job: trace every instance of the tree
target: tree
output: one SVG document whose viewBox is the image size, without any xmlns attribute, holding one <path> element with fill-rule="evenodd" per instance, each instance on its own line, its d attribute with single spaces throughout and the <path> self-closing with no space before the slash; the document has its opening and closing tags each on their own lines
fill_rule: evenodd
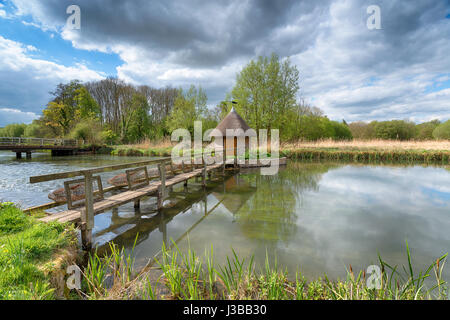
<svg viewBox="0 0 450 320">
<path fill-rule="evenodd" d="M 74 115 L 72 111 L 68 106 L 61 102 L 52 101 L 48 103 L 47 108 L 43 110 L 43 118 L 45 125 L 52 129 L 55 136 L 61 136 L 65 135 L 69 132 L 70 126 L 71 121 L 74 119 Z"/>
<path fill-rule="evenodd" d="M 445 139 L 450 140 L 450 120 L 447 120 L 447 121 L 441 124 L 435 128 L 432 134 L 434 138 L 439 139 Z"/>
<path fill-rule="evenodd" d="M 26 128 L 26 124 L 20 123 L 22 124 L 14 123 L 12 124 L 7 125 L 3 128 L 0 128 L 0 136 L 5 137 L 20 137 L 23 135 Z"/>
<path fill-rule="evenodd" d="M 363 140 L 371 139 L 375 138 L 374 127 L 376 123 L 377 122 L 366 123 L 362 121 L 356 121 L 358 122 L 353 122 L 349 124 L 349 128 L 352 134 L 353 138 L 358 139 L 365 139 Z"/>
<path fill-rule="evenodd" d="M 295 107 L 296 103 L 296 98 L 299 88 L 298 82 L 299 78 L 299 73 L 296 67 L 291 65 L 289 59 L 281 61 L 276 54 L 272 54 L 270 58 L 260 56 L 256 61 L 252 60 L 237 76 L 236 83 L 231 93 L 233 99 L 238 102 L 236 109 L 252 128 L 257 130 L 261 128 L 267 129 L 280 128 L 285 124 L 291 120 L 286 117 L 289 110 Z"/>
<path fill-rule="evenodd" d="M 78 122 L 86 120 L 100 120 L 101 115 L 100 114 L 99 106 L 89 93 L 87 89 L 77 80 L 73 80 L 67 84 L 59 84 L 54 92 L 50 92 L 54 97 L 43 111 L 42 119 L 46 126 L 50 127 L 52 129 L 55 136 L 66 136 L 70 131 Z"/>
<path fill-rule="evenodd" d="M 439 120 L 431 120 L 433 121 L 426 122 L 416 125 L 416 131 L 415 138 L 421 140 L 430 140 L 434 138 L 433 136 L 433 132 L 435 128 L 439 126 L 440 122 Z"/>
<path fill-rule="evenodd" d="M 167 120 L 167 126 L 170 132 L 179 128 L 184 128 L 188 130 L 193 134 L 194 128 L 194 121 L 199 120 L 201 121 L 205 119 L 208 114 L 207 103 L 207 98 L 206 94 L 201 87 L 197 89 L 193 84 L 185 94 L 182 89 L 179 89 L 179 93 L 175 101 L 174 106 Z"/>
<path fill-rule="evenodd" d="M 26 137 L 32 137 L 39 138 L 52 137 L 53 133 L 51 129 L 47 126 L 40 119 L 36 119 L 32 121 L 32 123 L 26 126 L 23 136 Z"/>
<path fill-rule="evenodd" d="M 83 86 L 76 90 L 76 97 L 75 95 L 76 102 L 76 112 L 75 112 L 77 120 L 93 119 L 101 122 L 102 117 L 100 108 L 98 104 L 94 98 L 90 94 L 86 87 Z"/>
<path fill-rule="evenodd" d="M 374 127 L 375 133 L 375 138 L 398 140 L 408 140 L 413 138 L 415 134 L 415 125 L 414 123 L 402 120 L 393 120 L 387 121 L 377 122 Z"/>
<path fill-rule="evenodd" d="M 336 121 L 330 121 L 330 125 L 331 125 L 334 131 L 333 139 L 338 140 L 349 140 L 353 139 L 353 137 L 348 125 L 345 124 L 345 119 L 342 124 Z"/>
<path fill-rule="evenodd" d="M 150 125 L 149 106 L 146 97 L 140 94 L 134 94 L 132 100 L 130 109 L 134 110 L 130 114 L 130 119 L 127 132 L 126 133 L 126 140 L 131 142 L 135 142 L 149 135 L 150 129 Z"/>
<path fill-rule="evenodd" d="M 70 133 L 70 137 L 74 139 L 80 140 L 84 140 L 85 143 L 94 144 L 101 144 L 103 139 L 101 132 L 101 126 L 99 121 L 95 119 L 85 119 L 87 120 L 77 123 Z"/>
</svg>

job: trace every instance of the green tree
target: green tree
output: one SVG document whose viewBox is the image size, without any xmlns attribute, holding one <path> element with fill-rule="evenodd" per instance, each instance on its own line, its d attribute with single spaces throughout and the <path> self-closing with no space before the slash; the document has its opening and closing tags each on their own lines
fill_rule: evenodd
<svg viewBox="0 0 450 320">
<path fill-rule="evenodd" d="M 394 120 L 390 121 L 384 121 L 375 123 L 374 129 L 376 138 L 398 140 L 408 140 L 413 138 L 415 134 L 415 124 L 411 122 L 400 120 Z"/>
<path fill-rule="evenodd" d="M 435 128 L 439 126 L 440 122 L 439 120 L 431 120 L 433 121 L 426 122 L 416 125 L 416 131 L 415 138 L 421 140 L 430 140 L 434 138 L 433 136 L 433 132 Z"/>
<path fill-rule="evenodd" d="M 353 122 L 349 124 L 349 128 L 352 134 L 353 138 L 358 139 L 366 140 L 375 138 L 375 132 L 374 128 L 376 123 L 378 122 L 374 121 L 370 122 L 372 123 L 366 123 L 362 121 L 356 121 L 358 122 Z"/>
<path fill-rule="evenodd" d="M 278 130 L 291 120 L 286 117 L 290 109 L 294 108 L 296 104 L 296 96 L 299 90 L 299 72 L 295 66 L 292 66 L 289 59 L 282 61 L 276 54 L 272 54 L 270 58 L 260 56 L 256 61 L 252 60 L 237 76 L 236 83 L 231 93 L 232 98 L 238 102 L 236 109 L 251 127 L 257 130 L 261 128 L 268 129 L 277 128 Z"/>
<path fill-rule="evenodd" d="M 7 137 L 22 137 L 24 133 L 25 129 L 27 125 L 22 123 L 21 124 L 15 123 L 11 124 L 9 124 L 5 126 L 6 127 L 0 129 L 0 136 Z"/>
<path fill-rule="evenodd" d="M 330 124 L 334 130 L 334 134 L 333 139 L 338 140 L 351 140 L 353 137 L 351 132 L 348 126 L 344 122 L 340 123 L 336 121 L 331 121 Z"/>
<path fill-rule="evenodd" d="M 198 120 L 200 121 L 204 121 L 208 115 L 207 102 L 207 95 L 200 86 L 197 90 L 196 86 L 191 86 L 189 90 L 184 93 L 182 89 L 179 89 L 179 93 L 176 99 L 172 110 L 167 119 L 167 126 L 170 132 L 179 128 L 184 128 L 188 130 L 193 134 L 194 126 L 194 121 Z"/>
<path fill-rule="evenodd" d="M 75 112 L 77 121 L 78 120 L 92 119 L 96 120 L 101 121 L 101 111 L 99 106 L 95 99 L 92 97 L 86 87 L 82 86 L 75 91 L 76 95 L 75 97 L 76 103 L 76 110 Z"/>
<path fill-rule="evenodd" d="M 78 123 L 77 123 L 70 133 L 70 137 L 74 139 L 80 140 L 84 140 L 85 143 L 92 144 L 101 144 L 103 141 L 101 133 L 101 125 L 99 121 L 95 119 L 87 119 L 83 121 Z"/>
<path fill-rule="evenodd" d="M 441 124 L 435 128 L 432 134 L 434 138 L 439 139 L 445 139 L 450 140 L 450 120 L 447 120 L 447 121 Z"/>
<path fill-rule="evenodd" d="M 140 94 L 135 94 L 132 99 L 131 108 L 133 111 L 130 116 L 129 126 L 126 135 L 127 141 L 132 142 L 136 142 L 148 136 L 150 132 L 150 125 L 149 106 L 146 97 Z"/>
<path fill-rule="evenodd" d="M 43 111 L 43 115 L 42 118 L 45 123 L 45 125 L 52 129 L 55 136 L 64 136 L 69 132 L 71 123 L 74 118 L 74 114 L 66 105 L 61 102 L 51 101 Z"/>
<path fill-rule="evenodd" d="M 78 80 L 74 80 L 66 84 L 59 84 L 54 92 L 50 92 L 54 97 L 43 111 L 43 115 L 41 119 L 45 126 L 51 128 L 54 136 L 65 136 L 80 122 L 88 120 L 101 121 L 101 111 L 97 102 L 92 97 L 86 88 Z"/>
</svg>

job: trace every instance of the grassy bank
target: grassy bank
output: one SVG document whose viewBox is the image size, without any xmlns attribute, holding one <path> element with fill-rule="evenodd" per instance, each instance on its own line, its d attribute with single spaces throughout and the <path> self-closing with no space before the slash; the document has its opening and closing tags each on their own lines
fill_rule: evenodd
<svg viewBox="0 0 450 320">
<path fill-rule="evenodd" d="M 53 299 L 63 294 L 64 282 L 57 279 L 64 279 L 65 264 L 74 262 L 76 255 L 75 233 L 73 229 L 58 223 L 52 223 L 46 224 L 38 222 L 35 218 L 28 216 L 11 203 L 0 203 L 0 299 Z"/>
<path fill-rule="evenodd" d="M 285 156 L 291 159 L 308 160 L 331 160 L 364 162 L 369 161 L 412 162 L 442 163 L 446 164 L 450 163 L 450 141 L 446 140 L 418 141 L 367 140 L 336 141 L 330 140 L 322 140 L 314 142 L 305 142 L 301 141 L 288 143 L 282 143 L 280 147 L 280 155 Z M 109 148 L 105 148 L 103 153 L 121 156 L 170 156 L 173 145 L 168 139 L 163 141 L 151 143 L 145 142 L 140 144 L 115 146 Z"/>
<path fill-rule="evenodd" d="M 307 279 L 299 272 L 292 275 L 267 259 L 263 267 L 257 268 L 252 257 L 247 259 L 241 258 L 233 251 L 233 256 L 223 265 L 217 265 L 214 260 L 213 248 L 201 256 L 190 250 L 184 253 L 175 246 L 170 250 L 163 247 L 161 253 L 154 263 L 154 267 L 149 268 L 131 280 L 133 262 L 130 255 L 126 255 L 116 248 L 111 255 L 100 257 L 95 254 L 91 257 L 85 280 L 86 296 L 95 299 L 222 299 L 240 300 L 251 299 L 263 300 L 267 299 L 288 300 L 345 300 L 349 299 L 362 300 L 401 300 L 448 299 L 447 285 L 441 277 L 445 262 L 446 255 L 439 258 L 423 272 L 414 272 L 410 252 L 408 248 L 406 254 L 407 266 L 403 269 L 391 266 L 380 258 L 381 274 L 378 288 L 370 288 L 369 277 L 364 271 L 355 273 L 350 265 L 346 279 L 332 281 L 325 275 L 321 278 L 313 280 Z M 427 277 L 434 277 L 434 284 L 429 289 L 423 284 Z M 110 280 L 114 279 L 113 283 L 106 281 L 108 274 Z"/>
<path fill-rule="evenodd" d="M 25 214 L 11 203 L 2 203 L 0 207 L 0 299 L 53 299 L 58 298 L 77 299 L 221 299 L 241 300 L 246 299 L 298 299 L 302 300 L 385 299 L 406 300 L 421 299 L 448 299 L 447 283 L 441 278 L 447 255 L 437 258 L 426 270 L 418 272 L 413 266 L 411 255 L 407 244 L 405 267 L 392 267 L 379 256 L 380 275 L 379 288 L 370 288 L 370 275 L 364 271 L 354 272 L 350 265 L 345 279 L 330 280 L 326 275 L 317 279 L 307 279 L 299 272 L 290 274 L 275 262 L 267 258 L 263 266 L 256 267 L 253 257 L 241 258 L 233 250 L 233 256 L 227 258 L 225 264 L 216 264 L 213 248 L 201 255 L 191 250 L 183 253 L 174 243 L 170 249 L 163 246 L 159 255 L 145 268 L 137 273 L 134 269 L 133 252 L 128 253 L 111 243 L 109 253 L 102 256 L 92 252 L 89 256 L 88 263 L 81 268 L 82 280 L 80 290 L 69 291 L 65 286 L 67 266 L 76 263 L 77 253 L 76 237 L 73 229 L 62 224 L 54 223 L 44 224 Z M 433 279 L 425 286 L 425 279 Z"/>
</svg>

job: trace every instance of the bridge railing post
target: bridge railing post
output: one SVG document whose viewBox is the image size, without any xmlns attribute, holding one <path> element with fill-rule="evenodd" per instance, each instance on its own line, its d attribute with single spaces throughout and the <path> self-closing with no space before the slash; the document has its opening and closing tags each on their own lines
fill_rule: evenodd
<svg viewBox="0 0 450 320">
<path fill-rule="evenodd" d="M 203 187 L 206 187 L 206 182 L 207 168 L 207 164 L 203 156 L 203 162 L 202 179 L 202 183 Z"/>
<path fill-rule="evenodd" d="M 162 208 L 164 200 L 166 196 L 166 186 L 165 188 L 166 173 L 165 166 L 166 168 L 165 162 L 158 164 L 158 168 L 160 175 L 160 179 L 161 183 L 159 187 L 158 194 L 157 205 L 158 209 Z"/>
<path fill-rule="evenodd" d="M 85 207 L 81 214 L 81 229 L 82 243 L 83 249 L 88 250 L 92 249 L 92 232 L 94 225 L 94 208 L 93 203 L 94 205 L 93 196 L 92 173 L 87 171 L 84 175 L 85 179 Z"/>
</svg>

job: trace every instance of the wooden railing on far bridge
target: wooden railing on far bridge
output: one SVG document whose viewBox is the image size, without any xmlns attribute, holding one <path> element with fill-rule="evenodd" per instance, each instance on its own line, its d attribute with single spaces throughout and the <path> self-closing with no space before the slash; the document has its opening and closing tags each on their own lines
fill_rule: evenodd
<svg viewBox="0 0 450 320">
<path fill-rule="evenodd" d="M 78 147 L 79 147 L 83 144 L 83 140 L 67 139 L 56 139 L 38 138 L 16 137 L 0 137 L 0 145 L 13 146 L 37 146 L 41 147 L 50 146 Z"/>
</svg>

